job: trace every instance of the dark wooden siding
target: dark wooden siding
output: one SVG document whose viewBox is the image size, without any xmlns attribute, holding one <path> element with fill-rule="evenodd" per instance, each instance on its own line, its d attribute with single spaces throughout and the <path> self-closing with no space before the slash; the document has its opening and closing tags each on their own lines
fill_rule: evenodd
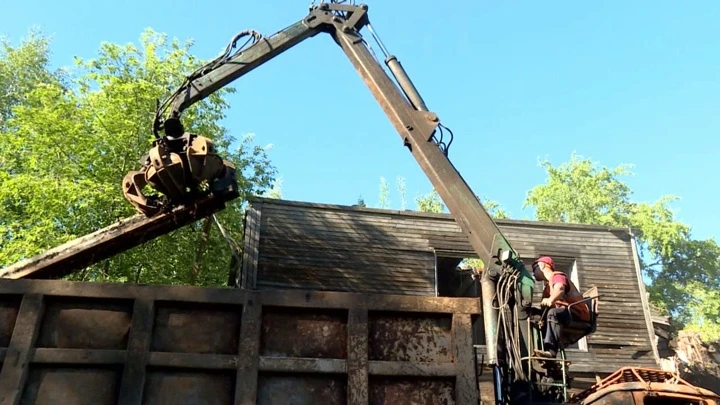
<svg viewBox="0 0 720 405">
<path fill-rule="evenodd" d="M 253 283 L 257 289 L 285 288 L 416 295 L 436 295 L 435 254 L 428 241 L 421 237 L 407 237 L 395 227 L 397 221 L 388 216 L 368 216 L 368 214 L 317 209 L 299 209 L 281 204 L 254 204 L 247 216 L 260 225 L 256 238 L 258 245 L 256 276 Z M 409 234 L 416 234 L 418 230 L 410 230 Z"/>
<path fill-rule="evenodd" d="M 284 287 L 358 291 L 369 290 L 434 295 L 434 263 L 450 258 L 472 258 L 476 256 L 468 241 L 450 215 L 372 209 L 263 199 L 257 199 L 252 203 L 260 218 L 255 245 L 257 249 L 257 273 L 255 278 L 258 288 Z M 552 255 L 561 266 L 575 262 L 581 291 L 597 286 L 602 296 L 599 307 L 600 315 L 597 332 L 587 339 L 588 351 L 568 350 L 568 357 L 573 361 L 572 370 L 578 373 L 608 373 L 624 365 L 656 367 L 656 362 L 644 307 L 629 233 L 625 230 L 591 226 L 508 220 L 497 220 L 498 225 L 515 249 L 528 261 L 540 255 Z"/>
</svg>

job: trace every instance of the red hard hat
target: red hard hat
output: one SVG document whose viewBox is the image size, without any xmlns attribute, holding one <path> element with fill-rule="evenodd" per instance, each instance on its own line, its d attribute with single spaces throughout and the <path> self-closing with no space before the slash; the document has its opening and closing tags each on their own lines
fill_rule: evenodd
<svg viewBox="0 0 720 405">
<path fill-rule="evenodd" d="M 545 256 L 538 258 L 535 262 L 535 263 L 542 262 L 548 265 L 553 269 L 555 268 L 553 259 L 551 257 L 547 256 Z"/>
</svg>

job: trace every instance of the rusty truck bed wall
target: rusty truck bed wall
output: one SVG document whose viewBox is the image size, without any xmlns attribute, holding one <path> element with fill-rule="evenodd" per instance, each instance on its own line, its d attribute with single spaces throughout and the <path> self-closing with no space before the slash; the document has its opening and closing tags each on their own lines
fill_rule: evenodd
<svg viewBox="0 0 720 405">
<path fill-rule="evenodd" d="M 475 299 L 294 291 L 255 291 L 177 286 L 149 286 L 40 280 L 1 280 L 0 285 L 0 404 L 32 403 L 37 404 L 236 404 L 347 403 L 391 404 L 407 400 L 423 403 L 430 397 L 433 403 L 477 404 L 475 361 L 472 356 L 471 323 L 481 312 Z"/>
<path fill-rule="evenodd" d="M 454 267 L 460 259 L 476 257 L 466 237 L 450 215 L 390 210 L 258 198 L 251 201 L 245 244 L 244 268 L 247 278 L 254 278 L 259 288 L 272 288 L 274 283 L 299 287 L 315 287 L 314 277 L 335 276 L 324 278 L 327 287 L 341 292 L 349 287 L 340 281 L 342 274 L 352 278 L 354 269 L 373 263 L 373 271 L 365 279 L 355 280 L 354 289 L 370 286 L 382 277 L 394 277 L 396 293 L 405 294 L 403 283 L 411 277 L 405 270 L 393 272 L 392 266 L 383 267 L 382 262 L 387 257 L 383 252 L 391 249 L 421 251 L 429 247 L 435 252 L 438 272 Z M 571 371 L 577 382 L 594 383 L 596 373 L 602 377 L 622 366 L 656 367 L 649 316 L 637 272 L 631 237 L 625 229 L 528 221 L 496 220 L 501 230 L 527 262 L 541 255 L 552 255 L 565 271 L 572 265 L 577 272 L 580 290 L 586 290 L 596 285 L 602 294 L 597 332 L 587 339 L 587 350 L 568 350 L 567 356 L 572 360 Z M 427 263 L 421 260 L 405 261 L 406 265 L 417 269 L 419 278 L 428 275 Z M 477 350 L 482 353 L 485 347 L 480 345 Z M 375 250 L 381 244 L 381 251 Z"/>
</svg>

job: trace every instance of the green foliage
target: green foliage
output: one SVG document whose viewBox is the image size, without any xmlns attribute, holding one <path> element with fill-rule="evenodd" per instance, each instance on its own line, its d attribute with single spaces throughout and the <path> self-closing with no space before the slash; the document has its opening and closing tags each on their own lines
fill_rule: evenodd
<svg viewBox="0 0 720 405">
<path fill-rule="evenodd" d="M 273 183 L 272 188 L 267 191 L 263 196 L 266 198 L 282 199 L 282 180 L 281 178 L 277 178 Z"/>
<path fill-rule="evenodd" d="M 537 186 L 530 191 L 525 202 L 525 206 L 534 206 L 537 219 L 547 221 L 579 223 L 590 223 L 602 225 L 623 226 L 630 225 L 629 216 L 633 206 L 629 199 L 631 192 L 628 186 L 617 179 L 617 176 L 629 174 L 629 166 L 623 165 L 611 170 L 604 168 L 598 168 L 595 163 L 573 154 L 569 162 L 564 163 L 555 168 L 547 160 L 540 163 L 541 167 L 546 170 L 548 177 L 547 183 Z"/>
<path fill-rule="evenodd" d="M 702 283 L 698 281 L 691 281 L 685 287 L 686 292 L 689 299 L 686 303 L 686 309 L 688 316 L 685 329 L 691 331 L 700 333 L 702 339 L 706 342 L 720 341 L 720 290 L 707 287 L 707 283 Z"/>
<path fill-rule="evenodd" d="M 497 219 L 503 219 L 510 218 L 510 214 L 506 211 L 502 209 L 499 203 L 493 200 L 485 199 L 480 199 L 486 211 L 493 217 Z"/>
<path fill-rule="evenodd" d="M 430 192 L 422 196 L 416 197 L 417 211 L 423 212 L 436 213 L 441 213 L 445 211 L 445 206 L 442 199 L 439 195 L 435 189 Z"/>
<path fill-rule="evenodd" d="M 705 333 L 705 337 L 718 333 L 720 321 L 720 297 L 717 292 L 720 288 L 720 249 L 714 240 L 692 240 L 690 227 L 676 220 L 670 206 L 676 197 L 664 196 L 651 203 L 632 201 L 630 187 L 618 178 L 631 173 L 625 164 L 612 169 L 601 167 L 589 159 L 573 154 L 570 161 L 555 167 L 548 161 L 540 162 L 548 175 L 547 182 L 529 191 L 525 205 L 535 208 L 537 220 L 580 223 L 627 227 L 634 229 L 637 233 L 636 238 L 640 247 L 642 270 L 653 281 L 648 287 L 652 303 L 672 314 L 679 323 L 687 325 Z"/>
<path fill-rule="evenodd" d="M 445 205 L 436 190 L 433 190 L 429 193 L 416 198 L 417 210 L 421 212 L 431 212 L 440 213 L 445 212 Z M 486 211 L 494 218 L 509 218 L 509 214 L 501 208 L 499 203 L 495 201 L 478 197 L 477 196 Z"/>
<path fill-rule="evenodd" d="M 398 175 L 397 180 L 397 185 L 398 191 L 400 195 L 400 209 L 405 211 L 406 207 L 406 185 L 404 177 Z"/>
<path fill-rule="evenodd" d="M 21 41 L 19 45 L 15 47 L 7 38 L 0 39 L 0 131 L 7 131 L 8 122 L 13 115 L 12 109 L 16 106 L 23 104 L 31 91 L 40 85 L 47 83 L 61 83 L 63 78 L 63 71 L 51 72 L 49 65 L 49 41 L 39 33 L 35 31 L 31 31 L 28 36 Z"/>
<path fill-rule="evenodd" d="M 378 208 L 387 209 L 390 207 L 389 192 L 389 187 L 387 182 L 385 178 L 381 177 L 380 181 L 379 190 Z"/>
<path fill-rule="evenodd" d="M 74 74 L 64 85 L 59 74 L 47 70 L 48 48 L 46 39 L 36 38 L 23 47 L 6 51 L 6 55 L 27 54 L 33 57 L 2 58 L 1 66 L 13 64 L 13 69 L 39 69 L 32 77 L 47 78 L 37 82 L 32 79 L 15 80 L 26 90 L 23 96 L 1 99 L 0 110 L 9 117 L 0 135 L 0 233 L 4 237 L 0 249 L 0 264 L 6 265 L 108 225 L 135 212 L 122 195 L 121 182 L 126 172 L 139 168 L 139 159 L 150 148 L 152 119 L 157 99 L 166 98 L 181 82 L 183 77 L 202 63 L 190 53 L 191 44 L 148 30 L 141 35 L 139 45 L 102 43 L 96 58 L 87 60 L 77 58 Z M 230 249 L 221 234 L 200 222 L 123 253 L 71 277 L 76 279 L 160 283 L 191 283 L 203 285 L 218 285 L 226 282 Z M 241 198 L 217 216 L 236 241 L 240 239 L 244 200 L 250 195 L 261 194 L 272 185 L 275 171 L 268 158 L 266 148 L 252 145 L 252 135 L 236 140 L 219 123 L 227 106 L 224 96 L 233 90 L 227 87 L 187 110 L 183 118 L 187 130 L 213 138 L 225 158 L 237 166 Z"/>
</svg>

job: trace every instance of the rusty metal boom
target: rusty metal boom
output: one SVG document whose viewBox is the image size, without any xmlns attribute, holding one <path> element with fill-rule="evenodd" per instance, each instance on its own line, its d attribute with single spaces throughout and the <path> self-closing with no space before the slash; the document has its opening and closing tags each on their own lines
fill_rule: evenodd
<svg viewBox="0 0 720 405">
<path fill-rule="evenodd" d="M 322 3 L 311 10 L 305 18 L 266 38 L 262 38 L 254 31 L 244 31 L 236 39 L 244 35 L 254 35 L 255 43 L 232 56 L 217 61 L 199 72 L 184 83 L 156 114 L 155 131 L 164 130 L 167 136 L 178 137 L 184 130 L 179 120 L 183 111 L 239 78 L 305 40 L 321 33 L 328 33 L 342 49 L 365 83 L 438 193 L 469 239 L 475 251 L 488 267 L 498 260 L 500 251 L 514 252 L 507 240 L 466 182 L 447 157 L 447 149 L 436 139 L 435 134 L 443 128 L 439 116 L 429 110 L 395 56 L 389 55 L 381 43 L 381 47 L 387 56 L 385 62 L 399 85 L 394 83 L 370 51 L 360 31 L 364 27 L 369 27 L 376 39 L 367 15 L 368 6 Z M 169 108 L 169 118 L 161 116 Z"/>
</svg>

